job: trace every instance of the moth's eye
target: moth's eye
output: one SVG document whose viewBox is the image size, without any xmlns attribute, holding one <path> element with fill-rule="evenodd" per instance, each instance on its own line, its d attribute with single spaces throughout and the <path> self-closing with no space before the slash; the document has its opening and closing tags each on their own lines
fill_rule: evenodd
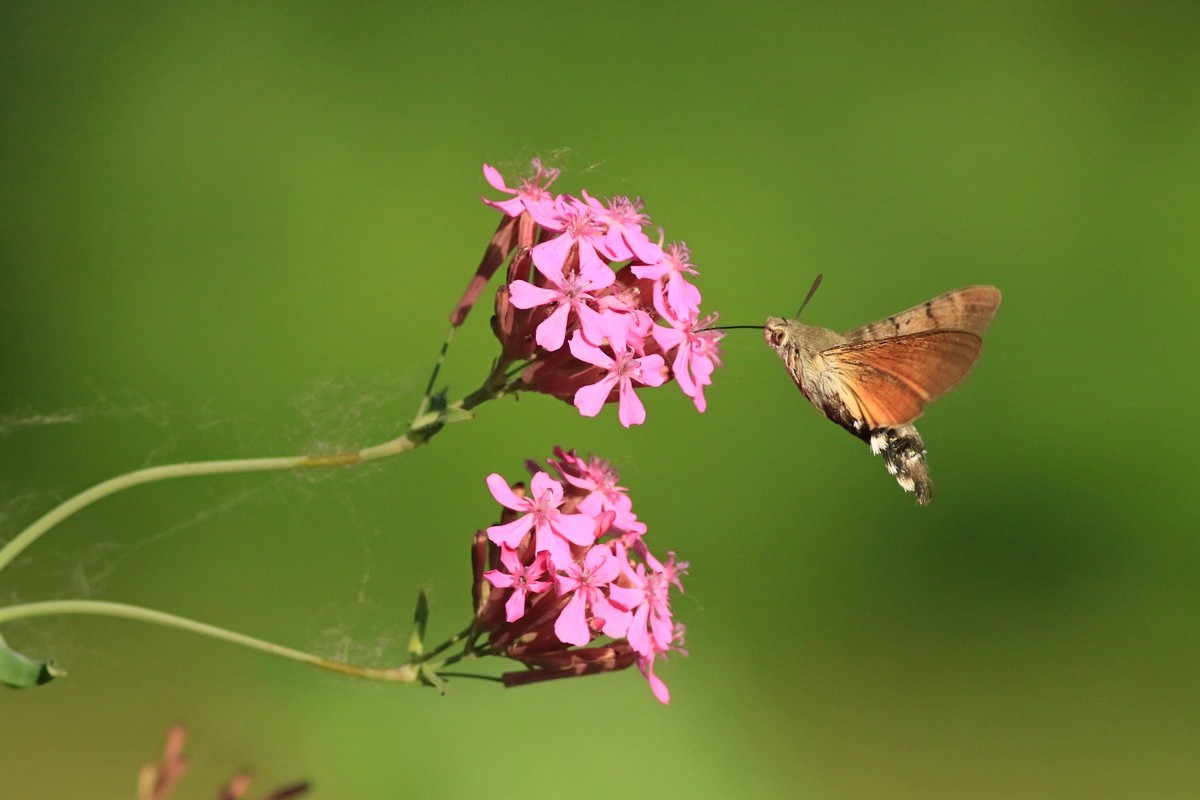
<svg viewBox="0 0 1200 800">
<path fill-rule="evenodd" d="M 768 332 L 772 346 L 781 347 L 784 343 L 786 339 L 786 334 L 784 330 L 780 329 L 773 329 Z"/>
</svg>

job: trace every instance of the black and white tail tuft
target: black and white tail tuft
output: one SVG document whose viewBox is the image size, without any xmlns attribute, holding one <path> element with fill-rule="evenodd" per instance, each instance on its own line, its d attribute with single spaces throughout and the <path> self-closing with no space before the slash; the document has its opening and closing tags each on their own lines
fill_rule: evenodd
<svg viewBox="0 0 1200 800">
<path fill-rule="evenodd" d="M 873 454 L 882 454 L 888 472 L 894 476 L 903 490 L 914 493 L 918 504 L 925 505 L 930 502 L 932 494 L 932 484 L 929 477 L 924 444 L 915 427 L 911 425 L 905 425 L 898 428 L 883 428 L 872 431 L 868 440 Z"/>
</svg>

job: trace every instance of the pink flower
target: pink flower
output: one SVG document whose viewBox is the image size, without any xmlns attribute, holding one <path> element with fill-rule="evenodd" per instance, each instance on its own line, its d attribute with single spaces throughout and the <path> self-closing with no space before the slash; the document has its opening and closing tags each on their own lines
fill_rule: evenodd
<svg viewBox="0 0 1200 800">
<path fill-rule="evenodd" d="M 698 315 L 701 296 L 699 290 L 685 279 L 684 274 L 697 274 L 694 265 L 690 263 L 690 251 L 684 243 L 670 245 L 664 250 L 662 259 L 656 263 L 644 265 L 636 265 L 632 267 L 634 274 L 641 278 L 646 278 L 665 281 L 666 287 L 667 303 L 670 315 L 683 319 Z"/>
<path fill-rule="evenodd" d="M 562 273 L 569 254 L 575 249 L 578 253 L 578 261 L 583 271 L 602 269 L 611 276 L 603 286 L 611 285 L 613 272 L 597 254 L 597 247 L 603 245 L 606 229 L 595 217 L 590 207 L 571 197 L 561 196 L 555 202 L 555 216 L 546 222 L 538 221 L 547 229 L 561 231 L 560 235 L 542 242 L 533 248 L 532 254 L 534 265 L 549 278 L 553 275 Z"/>
<path fill-rule="evenodd" d="M 558 460 L 548 462 L 554 466 L 568 484 L 584 494 L 578 504 L 578 511 L 596 516 L 608 510 L 615 513 L 614 525 L 624 531 L 639 525 L 631 509 L 632 503 L 626 489 L 618 484 L 619 474 L 607 460 L 592 456 L 585 460 L 572 452 L 566 452 L 557 447 L 554 452 Z"/>
<path fill-rule="evenodd" d="M 676 554 L 672 551 L 668 551 L 668 561 L 664 565 L 651 557 L 646 560 L 653 570 L 662 574 L 665 580 L 683 593 L 684 591 L 681 581 L 682 576 L 686 574 L 690 565 L 687 561 L 676 562 Z"/>
<path fill-rule="evenodd" d="M 607 355 L 600 348 L 588 343 L 576 332 L 569 344 L 572 355 L 580 361 L 599 367 L 606 371 L 600 380 L 590 385 L 581 387 L 575 394 L 574 403 L 584 416 L 596 416 L 615 387 L 619 393 L 618 418 L 624 427 L 645 422 L 645 409 L 633 388 L 633 381 L 652 387 L 659 386 L 666 381 L 665 363 L 660 355 L 653 355 L 638 357 L 632 348 L 622 348 L 616 352 L 616 357 Z"/>
<path fill-rule="evenodd" d="M 562 485 L 544 472 L 538 472 L 531 480 L 531 497 L 517 497 L 501 475 L 493 473 L 487 479 L 488 486 L 496 501 L 510 510 L 527 512 L 510 523 L 488 527 L 487 533 L 490 540 L 495 544 L 517 549 L 524 538 L 532 529 L 535 535 L 535 552 L 548 551 L 554 564 L 566 564 L 572 560 L 570 545 L 590 546 L 595 540 L 596 521 L 588 514 L 571 514 L 558 511 L 564 500 Z"/>
<path fill-rule="evenodd" d="M 578 320 L 585 337 L 597 342 L 602 341 L 603 333 L 600 313 L 587 304 L 596 300 L 594 294 L 612 284 L 616 276 L 610 269 L 597 260 L 589 266 L 580 265 L 578 271 L 571 269 L 565 272 L 560 264 L 544 259 L 542 264 L 537 264 L 535 247 L 535 267 L 554 288 L 541 288 L 523 280 L 514 280 L 509 286 L 510 303 L 516 308 L 526 309 L 553 304 L 555 309 L 536 329 L 535 340 L 539 347 L 551 352 L 559 350 L 564 343 L 569 315 Z M 551 241 L 558 241 L 565 238 L 561 236 Z"/>
<path fill-rule="evenodd" d="M 595 624 L 605 635 L 617 638 L 624 635 L 630 620 L 630 614 L 610 602 L 603 590 L 621 573 L 622 566 L 609 547 L 600 544 L 589 549 L 582 564 L 572 561 L 559 569 L 556 581 L 559 594 L 570 598 L 554 625 L 555 634 L 562 642 L 578 646 L 586 646 L 592 639 L 591 629 L 586 620 L 586 611 L 591 611 Z"/>
<path fill-rule="evenodd" d="M 722 331 L 702 330 L 716 321 L 715 314 L 698 321 L 695 317 L 680 319 L 670 316 L 662 302 L 662 292 L 660 287 L 655 288 L 655 304 L 671 327 L 655 326 L 652 336 L 665 353 L 675 350 L 672 373 L 681 390 L 692 399 L 698 411 L 703 412 L 707 408 L 703 388 L 712 383 L 712 375 L 715 367 L 720 365 L 720 350 L 718 344 L 723 335 Z"/>
<path fill-rule="evenodd" d="M 669 583 L 664 575 L 654 572 L 646 574 L 645 565 L 639 564 L 631 570 L 627 561 L 626 577 L 633 583 L 632 587 L 613 587 L 611 594 L 612 598 L 630 610 L 632 615 L 626 636 L 634 650 L 645 657 L 656 652 L 664 652 L 670 647 L 673 636 L 673 622 L 668 599 Z"/>
<path fill-rule="evenodd" d="M 539 221 L 550 218 L 552 212 L 554 197 L 547 189 L 559 177 L 559 170 L 544 168 L 540 159 L 533 159 L 531 163 L 535 170 L 534 178 L 522 179 L 519 189 L 511 189 L 506 185 L 503 176 L 493 167 L 484 163 L 483 168 L 484 177 L 491 186 L 501 192 L 514 195 L 513 199 L 502 201 L 492 201 L 482 198 L 486 204 L 502 211 L 510 217 L 515 217 L 527 211 Z"/>
<path fill-rule="evenodd" d="M 650 240 L 642 228 L 649 222 L 648 216 L 641 212 L 641 201 L 631 202 L 627 197 L 619 196 L 609 201 L 607 205 L 592 197 L 585 191 L 583 197 L 596 219 L 604 225 L 606 231 L 602 243 L 597 247 L 609 261 L 627 261 L 635 258 L 646 264 L 656 263 L 664 257 L 661 247 Z"/>
<path fill-rule="evenodd" d="M 505 605 L 507 621 L 511 623 L 521 618 L 525 614 L 526 597 L 527 593 L 538 594 L 545 592 L 554 586 L 554 581 L 548 577 L 552 567 L 549 552 L 545 551 L 538 553 L 530 565 L 523 565 L 516 550 L 506 545 L 501 545 L 500 560 L 507 569 L 507 573 L 500 570 L 490 570 L 482 575 L 496 588 L 510 588 L 514 590 Z"/>
</svg>

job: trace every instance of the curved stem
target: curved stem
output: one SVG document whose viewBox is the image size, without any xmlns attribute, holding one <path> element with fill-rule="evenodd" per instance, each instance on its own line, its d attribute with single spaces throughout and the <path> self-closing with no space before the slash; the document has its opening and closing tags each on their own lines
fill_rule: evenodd
<svg viewBox="0 0 1200 800">
<path fill-rule="evenodd" d="M 418 678 L 418 668 L 410 663 L 391 669 L 364 667 L 333 660 L 182 617 L 138 606 L 104 601 L 78 600 L 61 600 L 23 604 L 0 608 L 0 624 L 18 619 L 50 615 L 67 614 L 109 616 L 156 624 L 217 639 L 348 676 L 399 683 L 415 683 Z"/>
<path fill-rule="evenodd" d="M 469 418 L 466 412 L 488 400 L 499 398 L 513 390 L 505 375 L 508 364 L 502 360 L 496 364 L 484 385 L 460 400 L 421 414 L 410 423 L 408 431 L 395 439 L 359 450 L 327 455 L 314 455 L 188 462 L 146 468 L 120 475 L 97 484 L 62 503 L 35 521 L 0 548 L 0 571 L 48 530 L 85 507 L 103 498 L 134 486 L 180 477 L 346 466 L 362 463 L 395 455 L 414 449 L 429 440 L 448 422 Z"/>
</svg>

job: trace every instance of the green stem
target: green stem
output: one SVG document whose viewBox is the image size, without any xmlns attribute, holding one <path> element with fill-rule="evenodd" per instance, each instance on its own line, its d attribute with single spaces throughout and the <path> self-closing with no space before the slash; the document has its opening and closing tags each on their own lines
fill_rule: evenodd
<svg viewBox="0 0 1200 800">
<path fill-rule="evenodd" d="M 337 673 L 360 678 L 398 683 L 415 683 L 418 678 L 418 668 L 411 664 L 389 669 L 364 667 L 325 658 L 193 620 L 154 610 L 132 605 L 102 601 L 80 600 L 61 600 L 31 603 L 0 608 L 0 624 L 18 619 L 63 614 L 110 616 L 160 625 L 221 640 Z"/>
<path fill-rule="evenodd" d="M 498 398 L 511 391 L 512 387 L 505 375 L 508 364 L 502 361 L 496 364 L 484 385 L 471 394 L 442 408 L 422 413 L 411 423 L 407 432 L 393 440 L 358 450 L 328 455 L 315 455 L 189 462 L 146 468 L 120 475 L 97 484 L 62 503 L 28 526 L 0 549 L 0 571 L 45 533 L 59 523 L 100 499 L 139 485 L 180 477 L 346 466 L 363 463 L 403 453 L 422 445 L 440 430 L 446 422 L 467 417 L 455 417 L 452 412 L 465 412 L 489 400 Z"/>
<path fill-rule="evenodd" d="M 482 675 L 473 673 L 447 672 L 439 672 L 438 675 L 445 678 L 458 678 L 475 679 L 500 683 L 503 683 L 503 677 Z"/>
<path fill-rule="evenodd" d="M 464 639 L 472 633 L 474 629 L 474 622 L 471 625 L 427 652 L 421 654 L 415 659 L 417 663 L 427 662 L 438 655 Z"/>
</svg>

